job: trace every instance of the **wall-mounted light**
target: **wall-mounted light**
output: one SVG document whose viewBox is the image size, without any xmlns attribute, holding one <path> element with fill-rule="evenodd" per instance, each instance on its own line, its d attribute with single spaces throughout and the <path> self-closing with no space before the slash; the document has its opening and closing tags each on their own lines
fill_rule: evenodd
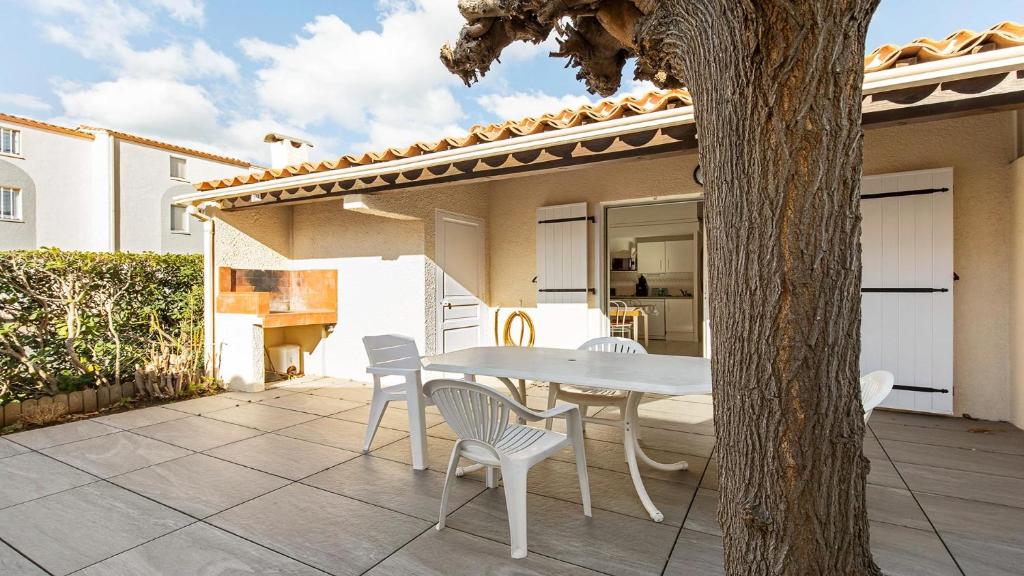
<svg viewBox="0 0 1024 576">
<path fill-rule="evenodd" d="M 702 167 L 698 164 L 695 168 L 693 172 L 693 179 L 699 186 L 704 187 L 704 180 Z"/>
</svg>

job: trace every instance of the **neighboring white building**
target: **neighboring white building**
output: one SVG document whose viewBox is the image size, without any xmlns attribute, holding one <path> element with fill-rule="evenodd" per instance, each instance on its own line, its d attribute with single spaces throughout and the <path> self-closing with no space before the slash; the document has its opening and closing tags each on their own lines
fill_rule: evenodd
<svg viewBox="0 0 1024 576">
<path fill-rule="evenodd" d="M 0 113 L 0 250 L 53 247 L 70 250 L 182 253 L 201 253 L 203 248 L 202 226 L 186 214 L 183 208 L 170 206 L 172 197 L 193 191 L 191 183 L 234 175 L 253 166 L 247 162 L 102 128 L 87 127 L 69 128 Z"/>
</svg>

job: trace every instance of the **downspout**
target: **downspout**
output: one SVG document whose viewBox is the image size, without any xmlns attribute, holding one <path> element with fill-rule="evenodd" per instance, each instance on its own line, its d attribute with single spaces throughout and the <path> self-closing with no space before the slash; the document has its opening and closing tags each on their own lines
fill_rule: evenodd
<svg viewBox="0 0 1024 576">
<path fill-rule="evenodd" d="M 204 255 L 207 261 L 207 271 L 205 275 L 204 298 L 204 320 L 209 336 L 209 375 L 215 380 L 218 376 L 218 361 L 216 331 L 216 302 L 215 298 L 217 277 L 216 272 L 216 220 L 207 213 L 207 209 L 220 206 L 217 202 L 205 202 L 197 206 L 189 205 L 186 210 L 188 214 L 207 225 L 204 228 Z"/>
</svg>

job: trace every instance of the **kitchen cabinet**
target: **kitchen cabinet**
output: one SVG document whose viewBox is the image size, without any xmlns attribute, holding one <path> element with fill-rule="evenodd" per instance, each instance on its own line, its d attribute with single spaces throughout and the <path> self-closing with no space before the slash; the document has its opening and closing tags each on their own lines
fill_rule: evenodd
<svg viewBox="0 0 1024 576">
<path fill-rule="evenodd" d="M 691 298 L 683 298 L 679 299 L 667 299 L 665 306 L 665 331 L 667 339 L 673 340 L 697 341 L 697 333 L 695 320 L 696 316 L 696 300 Z"/>
<path fill-rule="evenodd" d="M 666 255 L 665 246 L 665 242 L 655 241 L 650 242 L 639 242 L 637 245 L 637 271 L 642 274 L 660 274 L 665 272 L 665 259 Z"/>
<path fill-rule="evenodd" d="M 691 238 L 683 240 L 672 240 L 664 242 L 665 258 L 664 272 L 669 273 L 694 273 L 695 254 L 694 242 Z"/>
</svg>

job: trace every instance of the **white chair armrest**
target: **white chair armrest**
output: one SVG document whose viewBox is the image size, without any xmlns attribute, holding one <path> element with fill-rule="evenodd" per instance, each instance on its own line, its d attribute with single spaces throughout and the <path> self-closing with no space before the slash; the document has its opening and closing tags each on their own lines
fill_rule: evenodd
<svg viewBox="0 0 1024 576">
<path fill-rule="evenodd" d="M 370 366 L 366 369 L 366 373 L 383 376 L 391 375 L 400 376 L 404 376 L 420 372 L 420 368 L 400 368 L 382 367 Z"/>
<path fill-rule="evenodd" d="M 562 404 L 548 410 L 541 412 L 536 412 L 525 406 L 510 398 L 510 408 L 518 416 L 528 421 L 536 421 L 559 417 L 566 418 L 572 418 L 574 412 L 578 415 L 578 407 L 570 404 Z"/>
</svg>

